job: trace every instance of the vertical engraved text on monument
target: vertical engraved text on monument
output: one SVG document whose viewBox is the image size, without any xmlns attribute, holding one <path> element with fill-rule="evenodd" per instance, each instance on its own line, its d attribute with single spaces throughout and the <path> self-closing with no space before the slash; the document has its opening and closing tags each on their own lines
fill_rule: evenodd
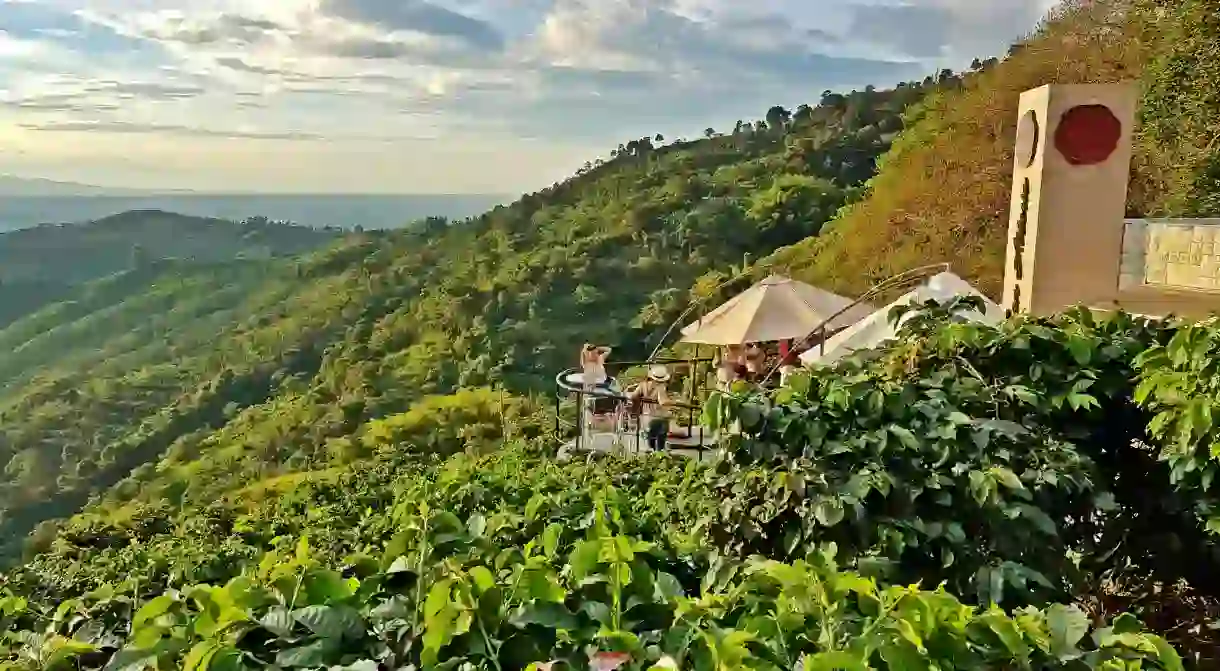
<svg viewBox="0 0 1220 671">
<path fill-rule="evenodd" d="M 1020 199 L 1020 208 L 1012 242 L 1013 246 L 1013 268 L 1014 278 L 1019 282 L 1024 278 L 1024 256 L 1028 219 L 1028 215 L 1031 186 L 1029 178 L 1023 178 Z M 1009 309 L 1013 314 L 1020 312 L 1020 291 L 1019 284 L 1014 287 L 1013 299 Z"/>
</svg>

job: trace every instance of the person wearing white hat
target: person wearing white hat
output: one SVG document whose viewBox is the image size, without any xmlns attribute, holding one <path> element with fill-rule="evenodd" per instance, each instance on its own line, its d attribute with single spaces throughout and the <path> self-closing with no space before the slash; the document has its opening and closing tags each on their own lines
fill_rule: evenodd
<svg viewBox="0 0 1220 671">
<path fill-rule="evenodd" d="M 647 425 L 647 437 L 649 448 L 655 451 L 665 450 L 669 429 L 669 418 L 667 386 L 670 376 L 666 367 L 662 365 L 655 365 L 649 368 L 647 378 L 633 389 L 628 395 L 631 400 L 641 402 L 643 406 L 641 412 L 641 423 Z"/>
</svg>

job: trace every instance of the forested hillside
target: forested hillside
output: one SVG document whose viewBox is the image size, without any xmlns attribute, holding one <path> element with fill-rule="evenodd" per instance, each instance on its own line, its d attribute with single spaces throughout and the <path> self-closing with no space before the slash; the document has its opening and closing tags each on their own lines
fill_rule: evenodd
<svg viewBox="0 0 1220 671">
<path fill-rule="evenodd" d="M 997 285 L 1015 94 L 1033 85 L 1144 73 L 1151 102 L 1140 142 L 1179 149 L 1172 159 L 1142 148 L 1135 200 L 1140 208 L 1177 207 L 1207 194 L 1211 145 L 1192 134 L 1213 124 L 1207 92 L 1173 86 L 1174 79 L 1200 86 L 1216 39 L 1203 0 L 1169 5 L 1077 1 L 1002 60 L 980 60 L 972 73 L 821 97 L 795 110 L 773 107 L 694 141 L 632 138 L 566 181 L 465 222 L 428 221 L 411 231 L 361 233 L 299 257 L 139 264 L 0 329 L 0 551 L 10 566 L 0 578 L 0 662 L 15 668 L 600 669 L 1159 669 L 1199 668 L 1215 668 L 1220 592 L 1215 586 L 1220 505 L 1213 500 L 1216 378 L 1208 362 L 1220 349 L 1214 329 L 1081 314 L 987 326 L 945 323 L 952 310 L 932 309 L 886 352 L 859 355 L 774 393 L 714 396 L 706 420 L 744 429 L 709 467 L 666 457 L 555 461 L 549 383 L 584 341 L 613 345 L 617 360 L 642 359 L 690 302 L 776 266 L 857 291 L 875 277 L 943 258 L 990 290 Z M 1174 114 L 1193 136 L 1169 139 Z"/>
<path fill-rule="evenodd" d="M 994 298 L 1000 291 L 1010 192 L 1017 102 L 1021 92 L 1048 83 L 1081 83 L 1138 80 L 1143 88 L 1128 210 L 1131 216 L 1216 216 L 1220 187 L 1215 170 L 1220 104 L 1215 92 L 1217 41 L 1220 35 L 1214 4 L 1205 0 L 1166 2 L 1158 0 L 1073 0 L 1064 4 L 1035 34 L 1014 46 L 1006 59 L 984 72 L 965 78 L 963 87 L 930 97 L 909 115 L 907 129 L 884 160 L 867 198 L 852 206 L 821 235 L 779 252 L 759 265 L 792 273 L 796 277 L 846 293 L 858 294 L 876 281 L 913 266 L 942 261 Z"/>
<path fill-rule="evenodd" d="M 960 84 L 950 72 L 940 80 L 846 94 L 825 93 L 818 105 L 764 110 L 766 118 L 691 142 L 644 138 L 626 142 L 573 178 L 467 222 L 428 221 L 410 231 L 358 235 L 301 259 L 246 260 L 211 267 L 173 262 L 154 263 L 87 286 L 75 300 L 56 304 L 0 330 L 8 355 L 0 365 L 0 457 L 7 477 L 0 492 L 0 536 L 10 558 L 18 553 L 22 538 L 44 520 L 72 514 L 92 495 L 104 492 L 115 507 L 134 501 L 192 505 L 264 479 L 339 466 L 363 458 L 428 407 L 441 412 L 446 394 L 494 385 L 520 396 L 540 392 L 586 339 L 616 345 L 619 358 L 644 358 L 661 330 L 686 306 L 688 290 L 710 270 L 728 275 L 754 258 L 807 237 L 856 196 L 901 123 L 901 112 L 931 90 Z"/>
<path fill-rule="evenodd" d="M 144 271 L 155 262 L 170 259 L 200 263 L 225 262 L 243 258 L 259 259 L 298 254 L 333 242 L 343 233 L 336 230 L 324 230 L 255 218 L 240 222 L 195 217 L 159 211 L 132 211 L 94 221 L 71 224 L 50 224 L 0 233 L 0 325 L 7 324 L 42 307 L 58 301 L 72 300 L 79 284 L 129 270 Z M 124 279 L 125 286 L 134 286 L 133 277 L 146 277 L 146 272 Z"/>
</svg>

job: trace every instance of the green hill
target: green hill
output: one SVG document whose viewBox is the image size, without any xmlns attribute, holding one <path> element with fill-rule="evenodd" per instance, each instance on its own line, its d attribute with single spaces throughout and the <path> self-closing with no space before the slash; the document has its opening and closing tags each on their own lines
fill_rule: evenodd
<svg viewBox="0 0 1220 671">
<path fill-rule="evenodd" d="M 197 505 L 260 480 L 347 464 L 373 452 L 379 431 L 391 431 L 434 397 L 494 385 L 521 396 L 541 393 L 587 339 L 614 344 L 619 359 L 644 359 L 663 328 L 686 307 L 688 292 L 707 272 L 728 270 L 813 234 L 856 194 L 901 123 L 901 112 L 935 88 L 958 85 L 948 74 L 944 80 L 825 96 L 818 106 L 767 110 L 765 118 L 688 143 L 645 137 L 625 143 L 568 180 L 464 223 L 430 220 L 414 230 L 356 235 L 306 257 L 237 261 L 213 266 L 163 261 L 86 285 L 63 301 L 0 329 L 0 340 L 10 353 L 0 364 L 0 463 L 7 464 L 0 492 L 0 538 L 9 557 L 17 553 L 22 538 L 44 520 L 70 515 L 103 491 L 115 507 L 134 501 Z M 130 236 L 145 240 L 156 223 L 132 216 L 95 225 L 117 247 Z"/>
<path fill-rule="evenodd" d="M 7 324 L 44 306 L 62 300 L 71 300 L 76 285 L 168 259 L 204 263 L 224 262 L 242 258 L 258 259 L 297 254 L 328 244 L 342 235 L 342 231 L 317 229 L 254 218 L 241 222 L 204 218 L 151 210 L 126 212 L 94 221 L 76 224 L 50 224 L 0 233 L 0 325 Z"/>
<path fill-rule="evenodd" d="M 63 298 L 0 329 L 0 554 L 10 565 L 0 578 L 0 663 L 15 668 L 243 668 L 686 669 L 897 668 L 1182 669 L 1167 639 L 1201 669 L 1220 659 L 1210 624 L 1220 615 L 1219 554 L 1208 533 L 1220 527 L 1220 506 L 1211 500 L 1213 430 L 1196 421 L 1220 387 L 1206 361 L 1220 349 L 1217 333 L 1119 318 L 1103 323 L 1078 315 L 993 328 L 919 320 L 895 349 L 805 378 L 772 396 L 742 393 L 713 403 L 709 419 L 746 430 L 712 467 L 665 457 L 555 461 L 551 380 L 585 341 L 613 345 L 617 360 L 642 359 L 689 304 L 774 265 L 851 290 L 906 266 L 965 255 L 964 274 L 996 289 L 1014 96 L 1036 84 L 1144 73 L 1151 103 L 1140 141 L 1150 148 L 1179 147 L 1172 157 L 1142 148 L 1136 203 L 1165 208 L 1206 195 L 1210 145 L 1168 135 L 1173 115 L 1194 130 L 1211 127 L 1205 81 L 1210 16 L 1203 1 L 1170 5 L 1076 2 L 1002 60 L 892 89 L 823 94 L 816 105 L 779 109 L 692 142 L 650 137 L 626 141 L 570 179 L 465 222 L 426 221 L 414 230 L 355 234 L 296 257 L 154 261 L 73 287 Z"/>
<path fill-rule="evenodd" d="M 908 128 L 885 157 L 866 197 L 848 209 L 821 235 L 780 251 L 759 265 L 788 272 L 799 278 L 847 293 L 859 294 L 876 281 L 911 267 L 943 261 L 994 298 L 1001 290 L 1017 104 L 1020 92 L 1048 83 L 1087 83 L 1139 79 L 1143 93 L 1128 208 L 1130 215 L 1191 216 L 1216 214 L 1220 184 L 1215 178 L 1217 115 L 1220 105 L 1214 94 L 1215 65 L 1208 55 L 1214 53 L 1218 30 L 1212 5 L 1206 2 L 1164 3 L 1142 0 L 1135 2 L 1070 2 L 994 68 L 966 77 L 962 87 L 930 97 L 908 115 Z"/>
<path fill-rule="evenodd" d="M 81 224 L 47 224 L 0 234 L 0 283 L 31 281 L 77 283 L 102 277 L 131 268 L 133 264 L 162 259 L 175 259 L 208 262 L 228 261 L 237 258 L 263 258 L 298 254 L 328 243 L 340 235 L 341 231 L 318 229 L 256 218 L 238 222 L 151 210 L 127 212 Z"/>
</svg>

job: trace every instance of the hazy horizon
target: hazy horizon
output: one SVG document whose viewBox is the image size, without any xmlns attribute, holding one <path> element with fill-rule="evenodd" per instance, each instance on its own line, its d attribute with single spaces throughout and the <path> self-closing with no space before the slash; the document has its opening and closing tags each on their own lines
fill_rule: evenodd
<svg viewBox="0 0 1220 671">
<path fill-rule="evenodd" d="M 721 0 L 292 0 L 254 5 L 236 0 L 0 0 L 0 172 L 116 188 L 273 193 L 519 193 L 538 190 L 632 137 L 697 137 L 705 127 L 730 128 L 736 119 L 759 119 L 769 106 L 816 102 L 823 89 L 883 88 L 947 68 L 964 69 L 974 57 L 1001 55 L 1012 41 L 1033 28 L 1052 0 L 916 0 L 882 3 L 871 0 L 766 0 L 750 3 Z"/>
<path fill-rule="evenodd" d="M 217 194 L 193 192 L 174 194 L 103 195 L 45 195 L 0 197 L 0 232 L 33 227 L 43 224 L 70 224 L 86 222 L 134 210 L 158 210 L 188 215 L 238 221 L 249 217 L 260 216 L 314 227 L 333 226 L 350 229 L 358 225 L 368 229 L 394 229 L 430 216 L 443 216 L 452 219 L 462 219 L 480 214 L 517 197 L 495 194 Z"/>
<path fill-rule="evenodd" d="M 213 191 L 186 188 L 172 189 L 147 189 L 125 186 L 111 186 L 102 184 L 54 180 L 43 177 L 0 173 L 0 197 L 38 198 L 43 197 L 76 197 L 121 198 L 152 195 L 244 196 L 348 196 L 352 197 L 371 196 L 403 197 L 422 196 L 489 197 L 496 196 L 518 198 L 519 193 L 480 193 L 388 191 L 340 192 L 243 190 Z M 4 190 L 8 187 L 20 188 L 21 184 L 14 184 L 10 180 L 34 186 L 44 184 L 70 188 L 97 189 L 97 192 L 43 194 L 39 193 L 25 193 L 15 190 Z"/>
</svg>

